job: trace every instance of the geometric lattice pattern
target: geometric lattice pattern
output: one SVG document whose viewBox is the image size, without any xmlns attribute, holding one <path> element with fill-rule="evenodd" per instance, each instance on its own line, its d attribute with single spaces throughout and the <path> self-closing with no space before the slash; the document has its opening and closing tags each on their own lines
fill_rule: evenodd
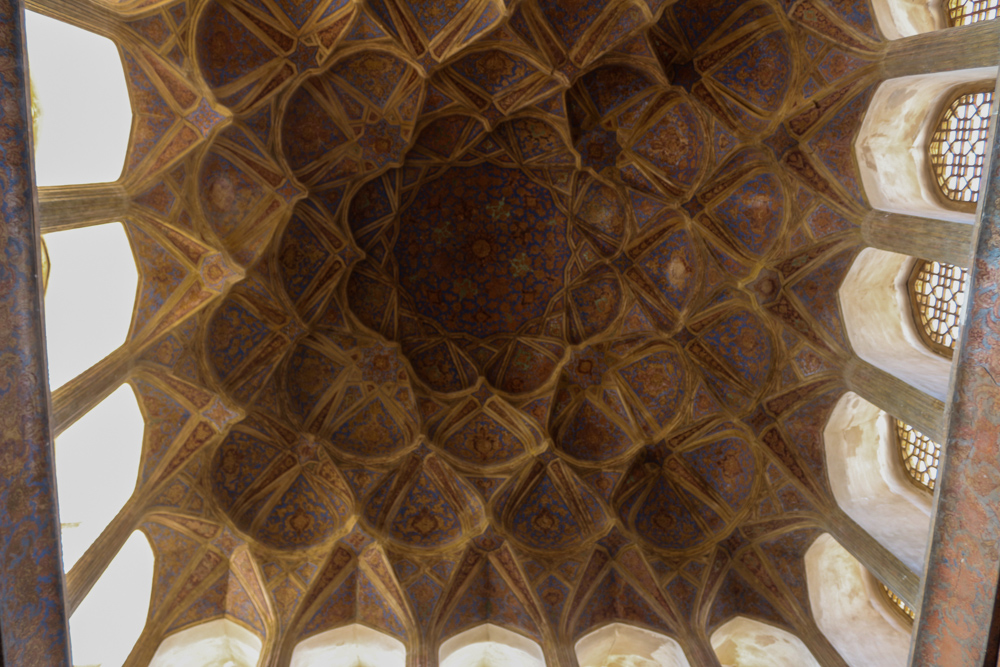
<svg viewBox="0 0 1000 667">
<path fill-rule="evenodd" d="M 908 619 L 911 623 L 915 618 L 915 611 L 910 607 L 888 587 L 884 584 L 880 584 L 880 589 L 884 598 L 892 608 L 900 613 Z"/>
<path fill-rule="evenodd" d="M 988 134 L 992 92 L 987 89 L 963 94 L 957 97 L 943 113 L 932 136 L 928 151 L 933 171 L 943 197 L 955 202 L 973 203 L 977 201 Z"/>
<path fill-rule="evenodd" d="M 933 493 L 937 476 L 940 456 L 940 445 L 901 420 L 896 419 L 897 438 L 904 467 L 915 483 Z"/>
<path fill-rule="evenodd" d="M 953 27 L 967 25 L 975 22 L 996 19 L 1000 0 L 946 0 L 945 5 L 947 13 L 948 24 Z"/>
<path fill-rule="evenodd" d="M 965 285 L 968 272 L 966 268 L 946 263 L 925 260 L 917 263 L 909 280 L 913 315 L 919 335 L 930 348 L 943 356 L 951 358 L 956 344 L 959 332 L 960 315 L 965 302 Z"/>
</svg>

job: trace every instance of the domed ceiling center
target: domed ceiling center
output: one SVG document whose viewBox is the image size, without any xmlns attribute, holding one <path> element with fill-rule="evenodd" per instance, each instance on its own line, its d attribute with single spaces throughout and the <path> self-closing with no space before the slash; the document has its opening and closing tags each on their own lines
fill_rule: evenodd
<svg viewBox="0 0 1000 667">
<path fill-rule="evenodd" d="M 399 269 L 400 285 L 414 301 L 417 312 L 439 323 L 446 331 L 484 338 L 498 333 L 515 333 L 525 322 L 543 315 L 550 300 L 563 288 L 563 275 L 571 253 L 566 238 L 566 217 L 556 207 L 547 189 L 533 182 L 522 171 L 485 164 L 454 168 L 420 189 L 413 203 L 402 215 L 394 253 Z"/>
</svg>

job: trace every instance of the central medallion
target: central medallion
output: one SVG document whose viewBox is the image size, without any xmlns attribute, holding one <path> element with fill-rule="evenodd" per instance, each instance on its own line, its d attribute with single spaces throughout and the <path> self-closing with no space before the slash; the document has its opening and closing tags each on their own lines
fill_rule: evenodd
<svg viewBox="0 0 1000 667">
<path fill-rule="evenodd" d="M 456 167 L 422 187 L 401 217 L 398 238 L 394 247 L 400 286 L 413 301 L 417 313 L 436 322 L 447 332 L 485 338 L 499 334 L 515 334 L 525 323 L 543 316 L 551 299 L 563 288 L 565 268 L 571 254 L 566 238 L 567 217 L 557 209 L 548 190 L 529 179 L 522 171 L 484 163 L 471 167 Z"/>
</svg>

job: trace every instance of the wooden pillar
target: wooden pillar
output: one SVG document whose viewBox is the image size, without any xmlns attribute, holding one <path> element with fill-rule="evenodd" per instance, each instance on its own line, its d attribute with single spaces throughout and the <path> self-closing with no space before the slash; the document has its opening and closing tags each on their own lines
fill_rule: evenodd
<svg viewBox="0 0 1000 667">
<path fill-rule="evenodd" d="M 901 561 L 838 507 L 836 506 L 825 514 L 827 531 L 874 576 L 895 592 L 898 596 L 912 608 L 916 608 L 919 601 L 920 577 L 914 573 Z"/>
<path fill-rule="evenodd" d="M 70 663 L 67 617 L 65 610 L 58 513 L 55 495 L 52 440 L 49 428 L 49 407 L 40 268 L 40 239 L 36 223 L 36 216 L 23 6 L 18 2 L 0 1 L 0 206 L 0 281 L 0 479 L 0 641 L 4 667 L 68 667 Z"/>
<path fill-rule="evenodd" d="M 936 442 L 941 443 L 944 439 L 946 420 L 946 410 L 943 402 L 926 394 L 900 379 L 860 359 L 852 358 L 844 367 L 844 379 L 849 389 L 877 407 L 909 424 Z"/>
<path fill-rule="evenodd" d="M 1000 576 L 1000 382 L 1000 319 L 995 315 L 1000 301 L 1000 144 L 991 132 L 983 178 L 974 243 L 975 255 L 968 279 L 965 317 L 952 368 L 952 394 L 949 401 L 951 419 L 942 453 L 936 487 L 931 538 L 923 588 L 910 654 L 911 665 L 947 665 L 951 667 L 977 667 L 997 665 L 1000 624 L 997 593 Z M 997 104 L 991 112 L 991 126 L 997 128 Z"/>
<path fill-rule="evenodd" d="M 944 262 L 968 268 L 972 259 L 972 225 L 882 211 L 872 210 L 865 216 L 861 226 L 862 236 L 866 245 L 883 250 L 904 254 L 922 259 Z"/>
<path fill-rule="evenodd" d="M 991 20 L 960 27 L 954 27 L 891 41 L 887 47 L 881 68 L 883 80 L 906 76 L 996 66 L 1000 61 L 1000 22 Z"/>
<path fill-rule="evenodd" d="M 133 496 L 74 565 L 66 577 L 66 599 L 67 613 L 71 616 L 96 583 L 135 529 L 137 521 L 141 514 L 138 498 Z"/>
<path fill-rule="evenodd" d="M 52 392 L 52 414 L 51 425 L 53 437 L 57 437 L 76 421 L 110 395 L 127 378 L 132 361 L 128 347 L 122 346 L 76 377 Z"/>
<path fill-rule="evenodd" d="M 110 222 L 120 221 L 128 209 L 129 197 L 125 188 L 117 183 L 45 187 L 38 188 L 40 230 L 44 233 L 78 228 Z"/>
</svg>

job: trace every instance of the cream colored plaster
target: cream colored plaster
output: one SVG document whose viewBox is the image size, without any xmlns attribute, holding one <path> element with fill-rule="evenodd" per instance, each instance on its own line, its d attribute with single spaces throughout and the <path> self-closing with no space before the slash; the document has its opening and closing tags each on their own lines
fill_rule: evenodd
<svg viewBox="0 0 1000 667">
<path fill-rule="evenodd" d="M 680 644 L 666 635 L 620 623 L 612 623 L 590 633 L 581 638 L 576 644 L 575 649 L 580 667 L 691 667 Z"/>
<path fill-rule="evenodd" d="M 811 609 L 817 625 L 850 667 L 904 667 L 907 663 L 910 635 L 902 620 L 888 608 L 876 588 L 877 584 L 858 561 L 829 535 L 825 534 L 819 537 L 805 554 L 807 582 Z"/>
<path fill-rule="evenodd" d="M 839 291 L 839 296 L 846 330 L 852 346 L 858 357 L 906 382 L 912 386 L 940 400 L 946 400 L 952 362 L 928 349 L 919 337 L 915 327 L 906 283 L 915 261 L 910 256 L 867 247 L 856 258 Z"/>
<path fill-rule="evenodd" d="M 942 6 L 941 0 L 873 0 L 872 5 L 878 25 L 884 35 L 889 39 L 896 39 L 946 28 L 946 19 Z"/>
<path fill-rule="evenodd" d="M 406 648 L 402 642 L 386 634 L 359 624 L 353 624 L 324 632 L 302 641 L 294 649 L 289 667 L 406 667 Z"/>
<path fill-rule="evenodd" d="M 965 83 L 996 79 L 997 67 L 991 67 L 897 78 L 882 83 L 876 92 L 868 109 L 856 142 L 856 150 L 863 186 L 873 208 L 887 211 L 973 224 L 974 214 L 951 210 L 941 203 L 927 163 L 926 147 L 940 107 L 951 90 Z"/>
<path fill-rule="evenodd" d="M 253 633 L 236 623 L 227 619 L 220 619 L 198 625 L 170 636 L 162 641 L 148 667 L 256 667 L 262 647 L 261 640 Z"/>
<path fill-rule="evenodd" d="M 439 667 L 547 667 L 541 647 L 535 642 L 516 633 L 491 624 L 483 624 L 459 634 L 443 642 L 439 650 Z"/>
<path fill-rule="evenodd" d="M 895 555 L 914 572 L 922 572 L 930 525 L 932 498 L 905 479 L 898 452 L 891 418 L 878 408 L 852 392 L 847 392 L 837 403 L 824 430 L 827 467 L 833 493 L 840 507 L 875 539 Z"/>
<path fill-rule="evenodd" d="M 782 629 L 744 617 L 736 617 L 718 628 L 709 639 L 722 667 L 821 667 L 801 639 Z"/>
</svg>

